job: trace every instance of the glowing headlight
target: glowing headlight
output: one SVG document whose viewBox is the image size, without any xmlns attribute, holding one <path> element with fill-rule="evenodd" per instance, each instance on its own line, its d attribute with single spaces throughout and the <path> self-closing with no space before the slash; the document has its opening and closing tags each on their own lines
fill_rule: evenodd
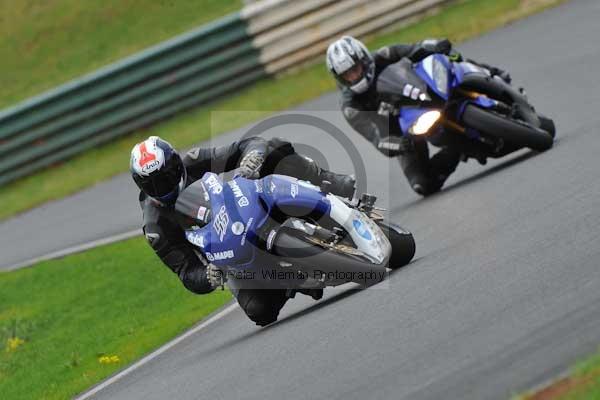
<svg viewBox="0 0 600 400">
<path fill-rule="evenodd" d="M 416 135 L 422 135 L 427 133 L 436 122 L 440 119 L 441 115 L 440 111 L 429 111 L 420 116 L 412 126 L 409 130 L 409 133 Z"/>
</svg>

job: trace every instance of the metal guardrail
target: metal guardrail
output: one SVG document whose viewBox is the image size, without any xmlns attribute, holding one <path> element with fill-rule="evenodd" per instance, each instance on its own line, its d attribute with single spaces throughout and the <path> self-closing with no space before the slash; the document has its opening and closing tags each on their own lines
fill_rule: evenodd
<svg viewBox="0 0 600 400">
<path fill-rule="evenodd" d="M 269 74 L 274 74 L 323 54 L 331 41 L 344 34 L 360 37 L 399 22 L 409 20 L 449 0 L 346 0 L 342 1 L 322 0 L 306 0 L 301 2 L 290 0 L 272 1 L 271 7 L 253 12 L 250 7 L 248 24 L 249 30 L 253 37 L 253 45 L 261 50 L 260 59 Z"/>
<path fill-rule="evenodd" d="M 265 76 L 265 72 L 259 60 L 259 52 L 251 43 L 246 22 L 236 13 L 187 33 L 142 52 L 0 113 L 0 185 L 66 158 L 109 140 L 153 123 L 195 105 L 208 101 Z"/>
<path fill-rule="evenodd" d="M 321 56 L 329 42 L 342 34 L 363 35 L 422 13 L 448 0 L 263 0 L 248 4 L 243 10 L 162 43 L 88 75 L 0 112 L 0 186 L 117 137 L 144 127 L 196 105 L 207 102 L 266 76 L 280 72 L 293 65 Z"/>
</svg>

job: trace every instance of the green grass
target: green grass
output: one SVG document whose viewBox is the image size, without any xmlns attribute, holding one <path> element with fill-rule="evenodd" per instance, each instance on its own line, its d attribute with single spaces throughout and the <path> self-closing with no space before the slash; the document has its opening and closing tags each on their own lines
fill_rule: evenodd
<svg viewBox="0 0 600 400">
<path fill-rule="evenodd" d="M 512 398 L 515 400 L 596 400 L 600 399 L 600 347 L 597 353 L 575 364 L 570 370 L 570 376 L 557 380 L 548 386 L 537 391 L 519 395 Z"/>
<path fill-rule="evenodd" d="M 3 108 L 103 66 L 152 45 L 242 7 L 242 0 L 158 0 L 154 1 L 144 0 L 41 0 L 31 1 L 0 0 L 0 107 Z"/>
<path fill-rule="evenodd" d="M 186 147 L 220 133 L 239 127 L 277 111 L 291 107 L 334 89 L 334 83 L 321 62 L 300 71 L 264 80 L 248 87 L 237 94 L 195 109 L 169 121 L 157 125 L 150 129 L 137 132 L 40 172 L 3 187 L 0 193 L 0 219 L 31 208 L 50 200 L 63 197 L 127 170 L 130 150 L 133 144 L 152 134 L 161 136 L 179 147 Z M 387 33 L 367 38 L 368 45 L 373 49 L 389 43 L 418 41 L 426 37 L 448 37 L 457 42 L 493 29 L 506 23 L 561 0 L 534 0 L 535 6 L 522 6 L 521 0 L 465 0 L 446 7 L 439 13 L 411 26 Z"/>
<path fill-rule="evenodd" d="M 230 300 L 232 295 L 227 291 L 216 291 L 208 295 L 198 296 L 187 291 L 174 273 L 164 266 L 141 237 L 57 260 L 45 262 L 34 267 L 12 272 L 0 273 L 0 399 L 65 399 L 83 391 L 176 336 Z M 117 355 L 121 361 L 113 364 L 101 364 L 98 359 L 103 355 Z M 12 351 L 7 350 L 8 340 L 14 336 L 23 339 L 24 343 Z"/>
</svg>

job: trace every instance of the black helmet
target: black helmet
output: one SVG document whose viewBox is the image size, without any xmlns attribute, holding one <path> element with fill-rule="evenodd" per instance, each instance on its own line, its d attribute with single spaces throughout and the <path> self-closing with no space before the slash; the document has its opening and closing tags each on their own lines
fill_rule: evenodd
<svg viewBox="0 0 600 400">
<path fill-rule="evenodd" d="M 344 36 L 331 44 L 327 49 L 326 62 L 328 70 L 331 72 L 340 85 L 347 88 L 356 93 L 362 93 L 368 90 L 374 79 L 375 73 L 375 65 L 373 57 L 363 43 L 352 37 L 348 36 Z"/>
<path fill-rule="evenodd" d="M 179 193 L 184 187 L 186 178 L 186 172 L 181 158 L 177 151 L 167 142 L 156 136 L 151 136 L 146 140 L 135 145 L 132 149 L 130 167 L 133 179 L 139 188 L 146 194 L 164 204 L 173 204 Z"/>
</svg>

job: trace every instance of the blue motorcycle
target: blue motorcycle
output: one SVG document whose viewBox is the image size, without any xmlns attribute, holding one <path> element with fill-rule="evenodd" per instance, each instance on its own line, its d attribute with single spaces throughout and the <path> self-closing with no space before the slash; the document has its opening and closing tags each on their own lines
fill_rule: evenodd
<svg viewBox="0 0 600 400">
<path fill-rule="evenodd" d="M 367 286 L 384 280 L 388 268 L 398 268 L 410 262 L 415 252 L 415 243 L 411 233 L 397 226 L 385 224 L 379 209 L 375 205 L 376 197 L 366 194 L 359 200 L 346 200 L 326 192 L 326 187 L 317 187 L 307 182 L 280 175 L 271 175 L 261 179 L 251 180 L 239 177 L 226 182 L 213 173 L 208 173 L 180 193 L 175 209 L 188 241 L 200 249 L 209 261 L 222 270 L 232 288 L 251 287 L 297 289 L 317 289 L 352 282 Z"/>
<path fill-rule="evenodd" d="M 436 146 L 456 147 L 464 156 L 484 160 L 489 157 L 498 158 L 522 148 L 544 151 L 552 147 L 555 134 L 555 126 L 551 119 L 537 113 L 529 103 L 523 89 L 516 90 L 498 76 L 492 76 L 487 69 L 466 61 L 453 61 L 452 57 L 435 53 L 415 64 L 406 58 L 385 68 L 377 78 L 376 89 L 383 100 L 380 104 L 379 114 L 396 116 L 403 135 L 411 136 L 418 141 L 423 139 Z"/>
</svg>

